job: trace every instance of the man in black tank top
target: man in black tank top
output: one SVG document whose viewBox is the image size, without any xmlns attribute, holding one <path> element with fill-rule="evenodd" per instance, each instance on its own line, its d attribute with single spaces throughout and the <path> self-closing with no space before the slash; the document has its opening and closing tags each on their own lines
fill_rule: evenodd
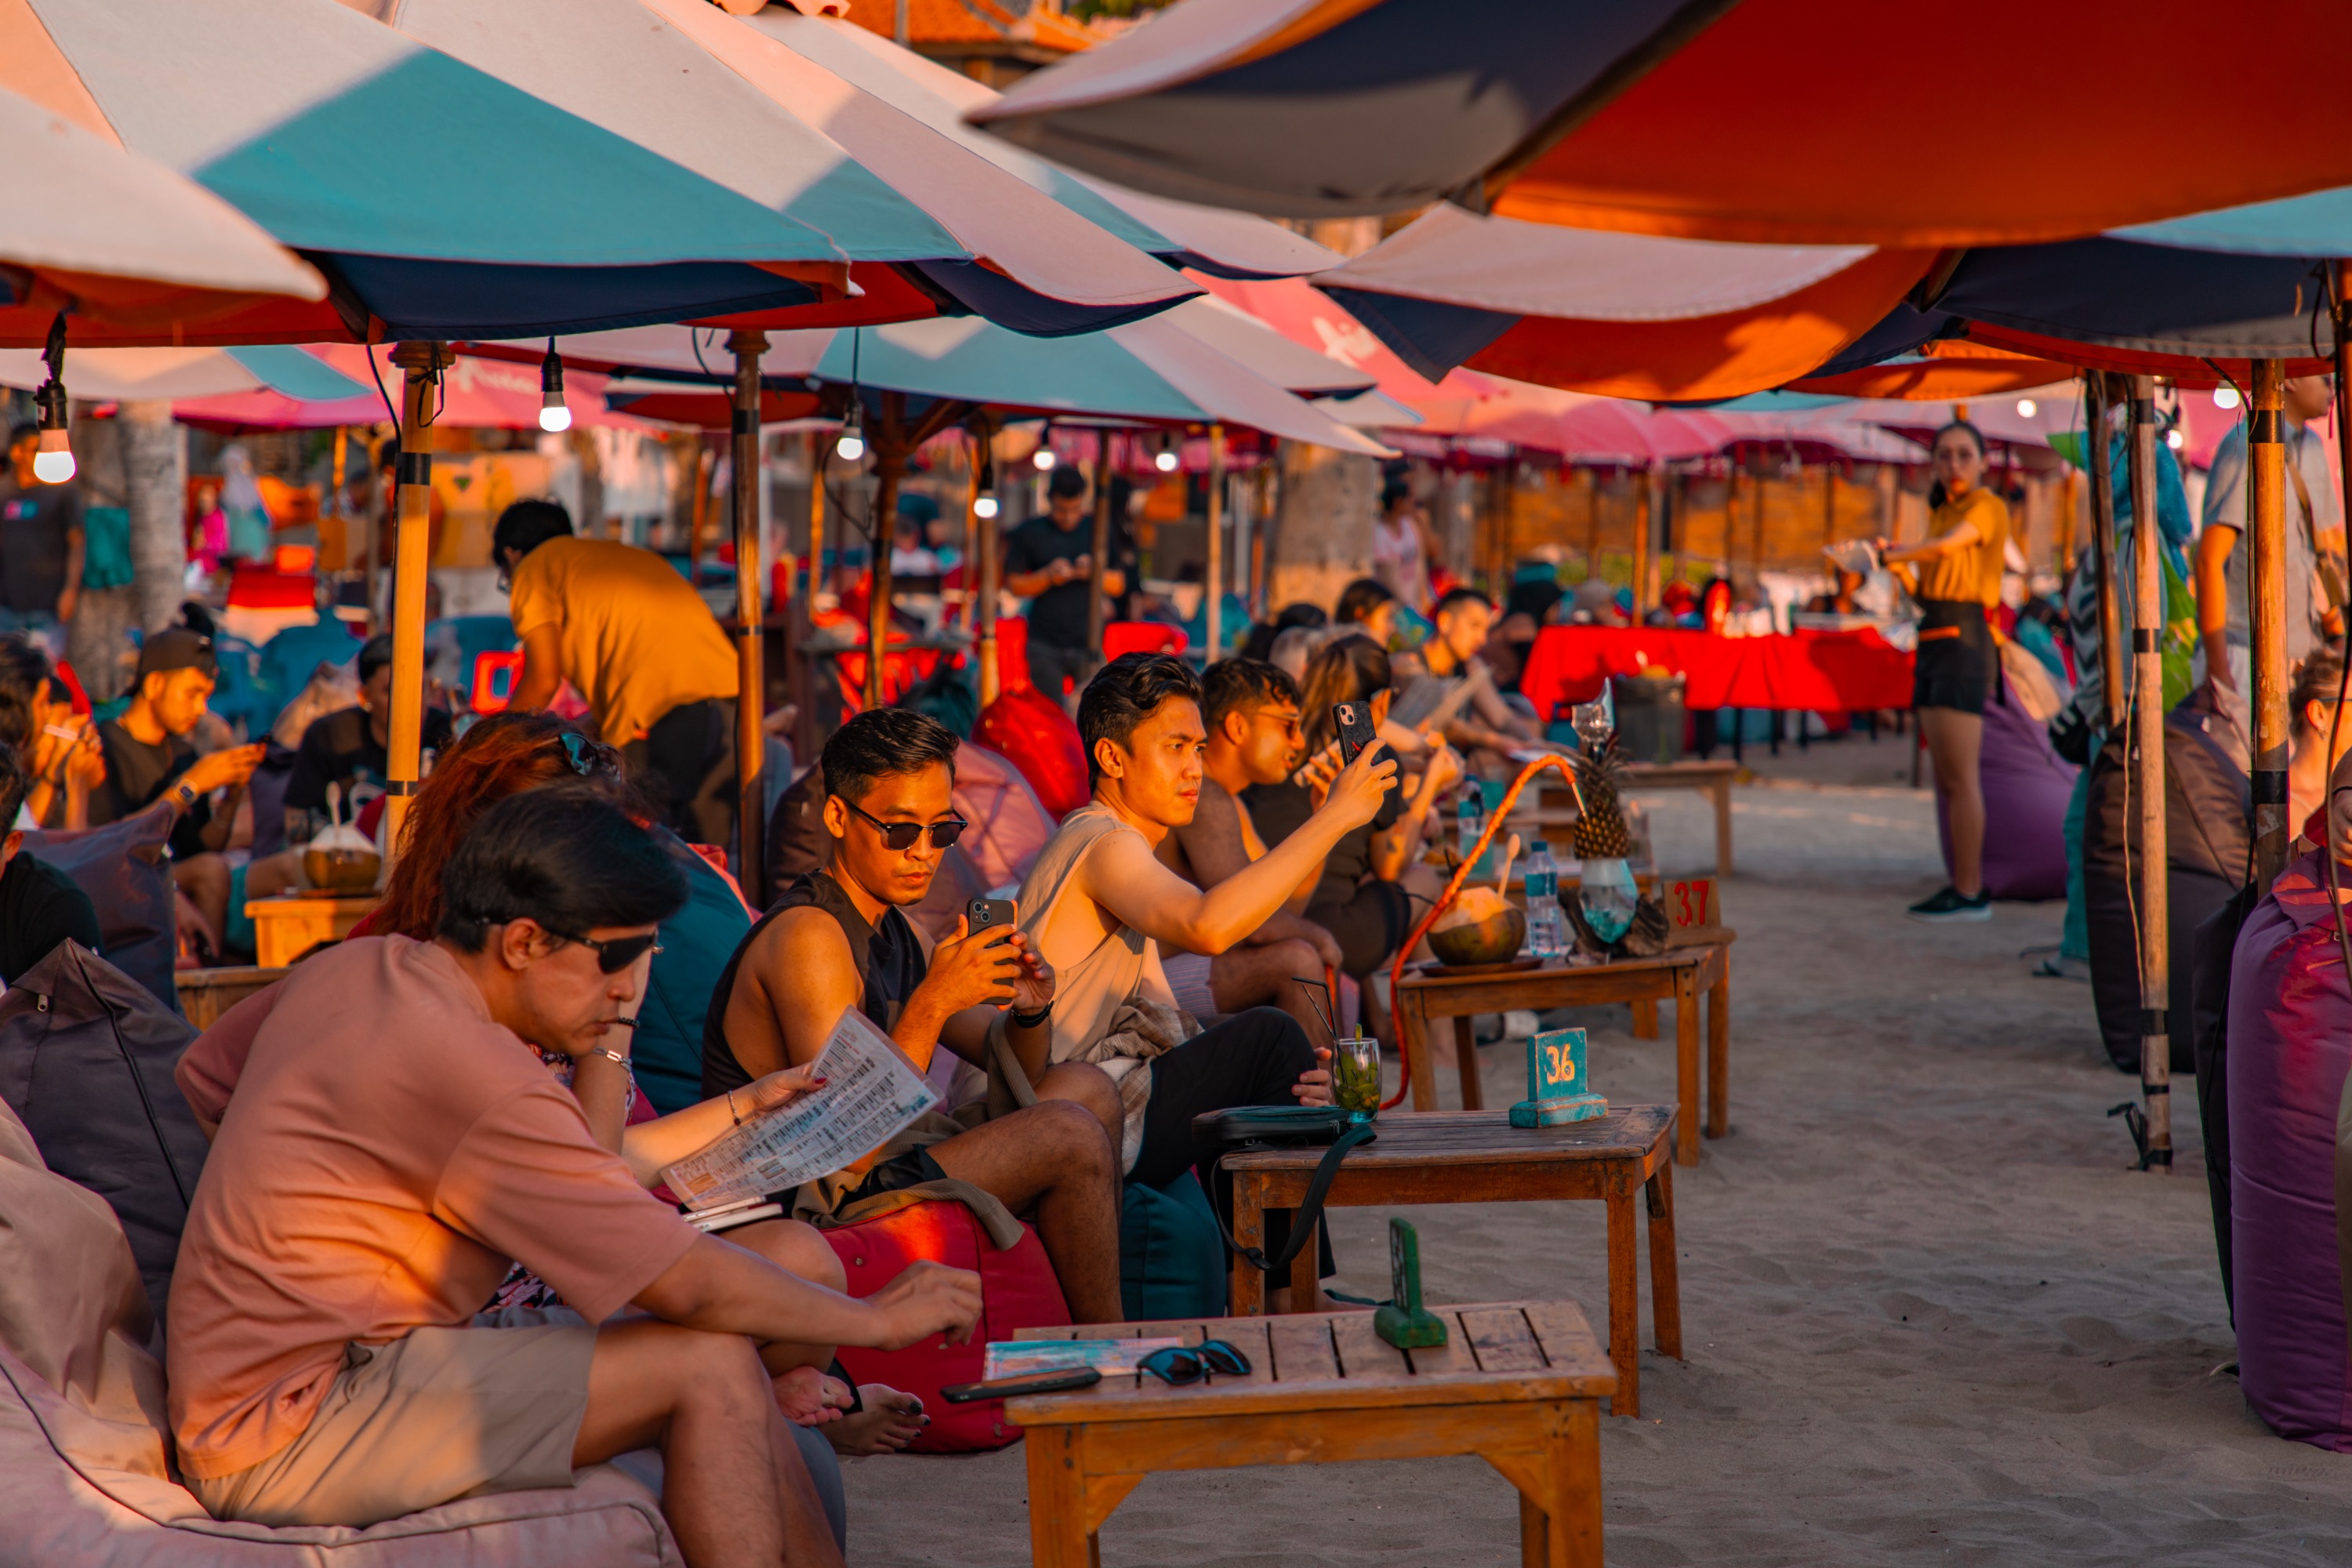
<svg viewBox="0 0 2352 1568">
<path fill-rule="evenodd" d="M 767 1073 L 815 1060 L 844 1011 L 856 1005 L 926 1071 L 940 1045 L 976 1065 L 984 1061 L 990 1027 L 1007 1006 L 1006 1039 L 1036 1089 L 1040 1101 L 929 1147 L 877 1163 L 845 1202 L 949 1177 L 986 1190 L 1035 1225 L 1076 1321 L 1115 1322 L 1121 1317 L 1118 1256 L 1120 1101 L 1115 1085 L 1097 1068 L 1076 1062 L 1048 1067 L 1054 977 L 1019 933 L 991 929 L 942 941 L 928 960 L 902 910 L 928 894 L 941 855 L 964 827 L 951 803 L 956 737 L 936 721 L 905 708 L 862 712 L 827 740 L 822 757 L 831 865 L 799 878 L 747 935 L 723 972 L 706 1020 L 703 1094 L 720 1096 Z"/>
</svg>

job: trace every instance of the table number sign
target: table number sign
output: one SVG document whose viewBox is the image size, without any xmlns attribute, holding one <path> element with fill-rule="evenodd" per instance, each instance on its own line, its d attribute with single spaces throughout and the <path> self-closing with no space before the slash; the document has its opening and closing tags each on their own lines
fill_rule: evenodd
<svg viewBox="0 0 2352 1568">
<path fill-rule="evenodd" d="M 1669 923 L 1665 944 L 1669 949 L 1729 941 L 1731 933 L 1723 929 L 1716 880 L 1708 876 L 1665 880 L 1659 888 L 1659 896 Z"/>
<path fill-rule="evenodd" d="M 1510 1107 L 1509 1119 L 1512 1126 L 1525 1128 L 1559 1125 L 1602 1116 L 1608 1108 L 1606 1100 L 1590 1091 L 1586 1075 L 1587 1035 L 1582 1027 L 1539 1032 L 1528 1042 L 1528 1097 Z"/>
<path fill-rule="evenodd" d="M 1390 1247 L 1391 1268 L 1391 1301 L 1375 1311 L 1374 1331 L 1382 1341 L 1401 1349 L 1435 1347 L 1447 1342 L 1445 1321 L 1423 1309 L 1417 1234 L 1413 1226 L 1404 1219 L 1392 1217 L 1390 1223 Z"/>
</svg>

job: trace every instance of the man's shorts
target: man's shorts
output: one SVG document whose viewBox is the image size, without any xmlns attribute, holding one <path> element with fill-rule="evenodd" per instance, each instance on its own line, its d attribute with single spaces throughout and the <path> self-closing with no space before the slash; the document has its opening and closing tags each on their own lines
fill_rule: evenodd
<svg viewBox="0 0 2352 1568">
<path fill-rule="evenodd" d="M 242 1471 L 214 1479 L 189 1478 L 185 1483 L 214 1517 L 270 1525 L 371 1525 L 469 1495 L 572 1485 L 572 1452 L 583 1420 L 596 1330 L 570 1309 L 513 1309 L 482 1316 L 467 1328 L 421 1328 L 386 1345 L 347 1345 L 345 1361 L 307 1428 L 285 1449 Z"/>
</svg>

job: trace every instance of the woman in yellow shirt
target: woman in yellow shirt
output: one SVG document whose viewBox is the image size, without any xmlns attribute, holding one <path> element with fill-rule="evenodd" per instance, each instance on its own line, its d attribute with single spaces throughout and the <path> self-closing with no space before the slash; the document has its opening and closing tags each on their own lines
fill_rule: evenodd
<svg viewBox="0 0 2352 1568">
<path fill-rule="evenodd" d="M 1878 542 L 1884 563 L 1917 563 L 1921 622 L 1915 664 L 1915 708 L 1947 811 L 1953 882 L 1907 911 L 1914 919 L 1933 921 L 1990 920 L 1990 910 L 1980 875 L 1986 817 L 1979 770 L 1983 710 L 1998 664 L 1987 611 L 1999 601 L 2011 520 L 2004 500 L 1983 485 L 1988 449 L 1980 431 L 1967 422 L 1955 422 L 1937 432 L 1931 455 L 1935 472 L 1929 540 L 1910 547 Z"/>
</svg>

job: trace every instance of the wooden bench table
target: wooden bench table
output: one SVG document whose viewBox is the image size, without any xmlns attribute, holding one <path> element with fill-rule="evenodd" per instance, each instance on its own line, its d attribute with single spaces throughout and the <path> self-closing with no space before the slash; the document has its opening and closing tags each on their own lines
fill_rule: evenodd
<svg viewBox="0 0 2352 1568">
<path fill-rule="evenodd" d="M 1706 994 L 1707 1034 L 1707 1137 L 1722 1137 L 1727 1133 L 1728 944 L 1706 943 L 1674 949 L 1659 955 L 1580 967 L 1556 965 L 1531 969 L 1451 974 L 1425 968 L 1408 971 L 1398 990 L 1396 1010 L 1400 1039 L 1409 1066 L 1413 1109 L 1422 1112 L 1437 1109 L 1437 1085 L 1430 1069 L 1428 1038 L 1433 1020 L 1453 1018 L 1463 1107 L 1483 1108 L 1483 1089 L 1472 1021 L 1476 1015 L 1623 1002 L 1634 1004 L 1637 1037 L 1654 1033 L 1655 1004 L 1669 999 L 1676 1004 L 1678 1131 L 1676 1160 L 1686 1166 L 1699 1163 L 1699 996 Z"/>
<path fill-rule="evenodd" d="M 310 891 L 292 891 L 248 900 L 245 910 L 254 921 L 257 967 L 270 968 L 289 965 L 320 942 L 341 941 L 382 900 L 380 892 L 343 895 Z"/>
<path fill-rule="evenodd" d="M 1727 879 L 1733 875 L 1733 838 L 1731 790 L 1740 765 L 1734 762 L 1692 760 L 1663 763 L 1628 763 L 1624 768 L 1627 790 L 1686 789 L 1707 795 L 1713 803 L 1716 830 L 1716 876 Z M 1567 787 L 1558 785 L 1539 787 L 1538 816 L 1574 806 L 1576 798 Z"/>
<path fill-rule="evenodd" d="M 1110 1374 L 1088 1389 L 1007 1400 L 1006 1416 L 1025 1428 L 1028 1495 L 1034 1568 L 1099 1568 L 1098 1529 L 1144 1476 L 1154 1471 L 1472 1455 L 1485 1458 L 1519 1490 L 1524 1568 L 1602 1568 L 1597 1405 L 1616 1381 L 1580 1309 L 1565 1301 L 1431 1308 L 1449 1325 L 1447 1345 L 1402 1352 L 1376 1337 L 1370 1312 L 1023 1330 L 1021 1339 L 1181 1336 L 1188 1343 L 1223 1338 L 1244 1352 L 1253 1373 L 1177 1388 L 1144 1373 Z M 1303 1521 L 1290 1517 L 1253 1521 L 1256 1536 L 1293 1535 Z"/>
<path fill-rule="evenodd" d="M 1608 1341 L 1618 1380 L 1612 1408 L 1617 1415 L 1639 1414 L 1639 1309 L 1635 1229 L 1635 1196 L 1646 1196 L 1654 1335 L 1661 1353 L 1682 1358 L 1669 1138 L 1676 1118 L 1672 1106 L 1622 1105 L 1597 1119 L 1547 1128 L 1513 1129 L 1507 1110 L 1422 1112 L 1381 1117 L 1375 1140 L 1349 1152 L 1334 1177 L 1326 1206 L 1387 1206 L 1466 1202 L 1600 1200 L 1607 1205 Z M 1304 1147 L 1228 1154 L 1220 1167 L 1234 1182 L 1233 1229 L 1242 1247 L 1263 1246 L 1265 1211 L 1293 1209 L 1302 1201 L 1324 1150 Z M 1231 1279 L 1231 1309 L 1241 1315 L 1264 1311 L 1265 1276 L 1237 1255 Z M 1318 1248 L 1311 1240 L 1301 1247 L 1291 1267 L 1292 1311 L 1316 1310 Z"/>
</svg>

